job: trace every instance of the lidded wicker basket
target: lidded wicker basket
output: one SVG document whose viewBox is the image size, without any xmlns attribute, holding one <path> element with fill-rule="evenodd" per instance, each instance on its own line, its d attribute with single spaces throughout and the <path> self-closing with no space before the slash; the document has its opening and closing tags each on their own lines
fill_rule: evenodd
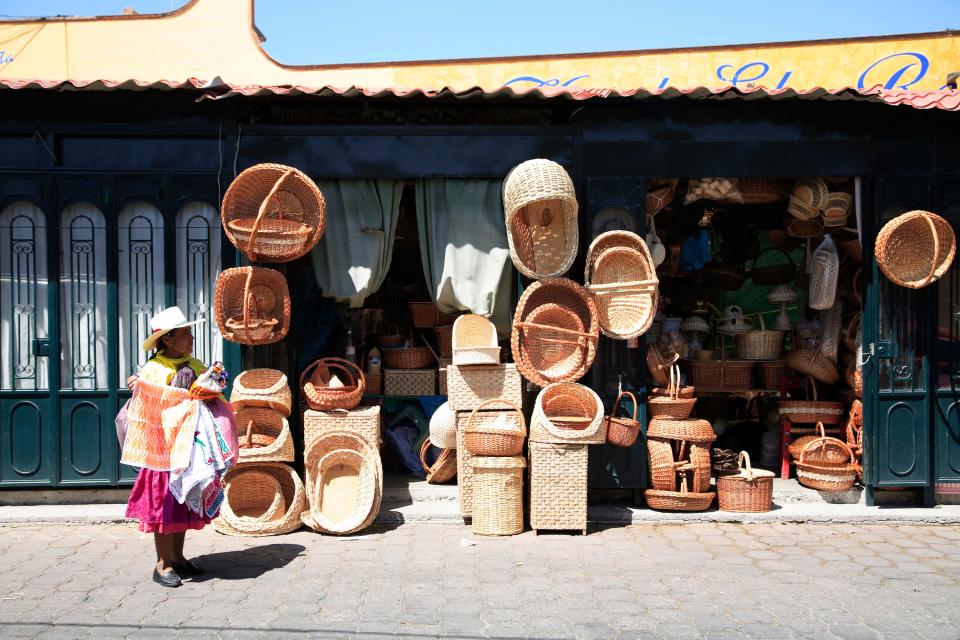
<svg viewBox="0 0 960 640">
<path fill-rule="evenodd" d="M 224 338 L 229 341 L 249 345 L 271 344 L 284 338 L 289 330 L 291 315 L 291 301 L 286 280 L 282 274 L 276 270 L 259 267 L 238 267 L 224 270 L 217 279 L 214 297 L 214 313 L 217 324 Z"/>
<path fill-rule="evenodd" d="M 519 271 L 530 278 L 536 279 L 564 275 L 570 268 L 577 254 L 579 227 L 577 218 L 578 206 L 572 180 L 564 168 L 555 162 L 544 159 L 534 159 L 522 163 L 511 170 L 504 182 L 503 199 L 509 248 L 512 260 Z"/>
<path fill-rule="evenodd" d="M 279 412 L 285 417 L 289 417 L 292 409 L 292 398 L 285 374 L 280 370 L 262 368 L 243 371 L 234 380 L 230 401 L 235 410 L 250 407 L 267 407 Z"/>
<path fill-rule="evenodd" d="M 295 458 L 294 443 L 287 419 L 281 414 L 269 408 L 257 407 L 237 409 L 236 419 L 240 446 L 238 462 L 292 462 Z"/>
<path fill-rule="evenodd" d="M 355 363 L 339 358 L 328 357 L 316 360 L 303 370 L 299 381 L 309 408 L 319 411 L 329 411 L 339 409 L 349 410 L 359 405 L 365 390 L 365 377 L 362 371 Z M 334 375 L 339 379 L 343 386 L 333 387 L 327 385 Z"/>
<path fill-rule="evenodd" d="M 527 433 L 526 422 L 520 408 L 503 398 L 487 400 L 481 403 L 471 412 L 464 429 L 464 446 L 472 456 L 515 456 L 521 453 Z M 508 404 L 510 409 L 487 413 L 479 413 L 487 406 Z"/>
<path fill-rule="evenodd" d="M 225 496 L 220 515 L 213 523 L 218 532 L 230 535 L 253 536 L 277 535 L 292 532 L 301 526 L 300 515 L 305 505 L 304 488 L 297 473 L 288 465 L 275 462 L 258 462 L 234 467 L 224 476 Z M 271 476 L 272 480 L 267 481 L 263 476 Z M 256 474 L 253 478 L 246 474 Z"/>
<path fill-rule="evenodd" d="M 324 198 L 314 182 L 304 173 L 294 168 L 276 164 L 260 164 L 249 168 L 238 175 L 228 188 L 224 196 L 221 213 L 223 229 L 229 240 L 252 261 L 271 262 L 285 262 L 294 260 L 304 255 L 319 241 L 325 229 L 326 215 Z"/>
<path fill-rule="evenodd" d="M 515 312 L 511 336 L 512 351 L 517 368 L 526 379 L 541 387 L 560 381 L 569 382 L 577 380 L 583 376 L 594 361 L 599 333 L 598 313 L 593 296 L 583 287 L 572 280 L 561 278 L 548 278 L 531 284 L 522 295 Z"/>
<path fill-rule="evenodd" d="M 742 451 L 739 455 L 737 463 L 739 471 L 735 474 L 722 476 L 717 478 L 717 497 L 720 511 L 758 513 L 772 510 L 773 481 L 775 474 L 769 471 L 752 469 L 748 452 Z"/>
<path fill-rule="evenodd" d="M 589 248 L 586 260 L 584 281 L 588 290 L 595 295 L 599 316 L 600 330 L 609 337 L 617 339 L 629 339 L 644 334 L 651 326 L 659 304 L 659 282 L 653 260 L 645 241 L 633 232 L 616 230 L 603 233 L 593 240 Z"/>
<path fill-rule="evenodd" d="M 606 424 L 603 405 L 598 395 L 591 388 L 575 383 L 554 383 L 546 387 L 538 394 L 531 418 L 530 439 L 537 442 L 556 443 L 602 444 L 606 439 Z"/>
<path fill-rule="evenodd" d="M 469 460 L 473 470 L 472 520 L 471 526 L 473 533 L 480 535 L 514 535 L 522 532 L 524 521 L 523 494 L 523 470 L 526 466 L 526 462 L 522 456 L 509 457 L 473 457 Z"/>
<path fill-rule="evenodd" d="M 914 289 L 923 288 L 934 282 L 946 273 L 953 261 L 956 251 L 955 235 L 949 222 L 937 215 L 926 211 L 914 210 L 903 214 L 886 223 L 879 232 L 875 246 L 875 255 L 879 268 L 890 281 L 899 286 Z"/>
<path fill-rule="evenodd" d="M 498 345 L 496 328 L 487 318 L 474 314 L 466 314 L 457 318 L 453 325 L 452 346 L 452 357 L 454 365 L 497 365 L 500 361 L 500 346 Z"/>
</svg>

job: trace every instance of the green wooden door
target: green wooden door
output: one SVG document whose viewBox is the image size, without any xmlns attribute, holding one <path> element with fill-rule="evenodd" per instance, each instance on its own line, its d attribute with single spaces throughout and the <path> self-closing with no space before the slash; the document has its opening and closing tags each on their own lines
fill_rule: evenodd
<svg viewBox="0 0 960 640">
<path fill-rule="evenodd" d="M 933 427 L 934 431 L 934 482 L 940 490 L 957 490 L 960 486 L 960 263 L 955 259 L 950 271 L 935 285 L 937 329 L 934 365 L 934 385 L 935 391 Z M 952 223 L 955 234 L 960 234 L 960 179 L 940 180 L 935 196 L 936 210 Z"/>
</svg>

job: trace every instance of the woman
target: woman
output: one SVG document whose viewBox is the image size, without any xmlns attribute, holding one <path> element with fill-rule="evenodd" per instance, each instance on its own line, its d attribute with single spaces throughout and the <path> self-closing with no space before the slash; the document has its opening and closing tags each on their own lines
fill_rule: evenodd
<svg viewBox="0 0 960 640">
<path fill-rule="evenodd" d="M 183 551 L 186 530 L 200 529 L 211 522 L 211 518 L 193 511 L 176 500 L 169 488 L 170 472 L 141 468 L 130 495 L 126 512 L 126 517 L 139 519 L 139 531 L 154 534 L 157 559 L 152 578 L 154 582 L 167 587 L 180 587 L 182 575 L 191 576 L 201 575 L 205 572 L 186 558 Z M 157 352 L 141 369 L 138 376 L 128 378 L 127 383 L 132 391 L 139 380 L 155 385 L 171 385 L 186 388 L 208 367 L 191 356 L 194 341 L 191 326 L 201 321 L 188 322 L 179 307 L 171 307 L 154 316 L 150 322 L 152 333 L 142 346 L 146 352 L 157 348 Z M 237 452 L 236 430 L 232 411 L 223 400 L 214 400 L 210 407 L 231 450 Z"/>
</svg>

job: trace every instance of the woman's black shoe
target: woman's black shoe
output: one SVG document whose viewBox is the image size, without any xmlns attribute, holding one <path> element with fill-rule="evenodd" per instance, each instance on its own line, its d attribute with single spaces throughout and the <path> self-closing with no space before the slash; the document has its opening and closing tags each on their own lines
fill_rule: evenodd
<svg viewBox="0 0 960 640">
<path fill-rule="evenodd" d="M 178 574 L 174 571 L 166 572 L 162 574 L 155 568 L 152 577 L 153 581 L 165 587 L 177 587 L 181 586 L 182 582 Z"/>
<path fill-rule="evenodd" d="M 204 569 L 195 565 L 192 562 L 188 561 L 185 563 L 171 563 L 171 565 L 177 574 L 187 576 L 197 576 L 204 575 L 205 571 Z"/>
</svg>

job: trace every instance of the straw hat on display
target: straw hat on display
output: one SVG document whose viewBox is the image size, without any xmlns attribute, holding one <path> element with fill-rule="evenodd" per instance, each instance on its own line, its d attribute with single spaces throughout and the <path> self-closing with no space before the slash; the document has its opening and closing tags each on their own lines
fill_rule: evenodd
<svg viewBox="0 0 960 640">
<path fill-rule="evenodd" d="M 151 351 L 155 349 L 158 342 L 162 336 L 174 330 L 202 323 L 203 320 L 188 321 L 186 317 L 178 306 L 174 306 L 163 310 L 151 318 L 149 322 L 152 334 L 143 342 L 142 347 L 143 351 Z"/>
</svg>

